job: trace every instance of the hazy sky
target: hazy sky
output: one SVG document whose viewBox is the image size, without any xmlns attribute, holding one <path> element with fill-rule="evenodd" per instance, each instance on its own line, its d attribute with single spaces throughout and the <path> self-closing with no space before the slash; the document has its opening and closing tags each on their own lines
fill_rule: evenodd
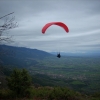
<svg viewBox="0 0 100 100">
<path fill-rule="evenodd" d="M 76 52 L 81 52 L 83 53 L 93 51 L 100 51 L 100 0 L 0 0 L 0 17 L 12 12 L 14 12 L 15 13 L 9 17 L 14 16 L 15 16 L 16 19 L 15 19 L 18 23 L 19 24 L 18 28 L 14 29 L 9 31 L 9 35 L 13 35 L 13 38 L 14 42 L 8 45 L 11 45 L 38 49 L 46 51 L 60 51 L 78 53 Z M 47 29 L 46 34 L 42 34 L 41 30 L 44 25 L 49 22 L 53 22 L 51 21 L 59 21 L 65 23 L 69 28 L 69 33 L 66 33 L 64 29 L 58 26 L 54 25 L 48 28 L 48 31 Z M 3 18 L 0 22 L 2 23 L 2 20 L 4 20 Z"/>
</svg>

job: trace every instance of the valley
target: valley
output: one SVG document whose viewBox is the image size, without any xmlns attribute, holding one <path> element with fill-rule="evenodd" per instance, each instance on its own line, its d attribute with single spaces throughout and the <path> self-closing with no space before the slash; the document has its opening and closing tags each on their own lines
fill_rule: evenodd
<svg viewBox="0 0 100 100">
<path fill-rule="evenodd" d="M 33 84 L 37 86 L 38 83 L 38 86 L 65 86 L 70 87 L 70 88 L 80 92 L 82 93 L 89 94 L 97 92 L 100 92 L 100 57 L 82 57 L 62 56 L 60 59 L 58 58 L 54 55 L 52 55 L 43 51 L 25 48 L 12 47 L 8 46 L 3 46 L 3 51 L 4 49 L 8 51 L 9 51 L 9 55 L 1 55 L 0 58 L 1 66 L 4 66 L 4 68 L 2 71 L 5 75 L 9 75 L 14 68 L 18 68 L 20 69 L 24 68 L 27 69 L 32 77 L 33 81 Z M 10 51 L 14 51 L 14 55 L 12 55 L 11 56 Z"/>
</svg>

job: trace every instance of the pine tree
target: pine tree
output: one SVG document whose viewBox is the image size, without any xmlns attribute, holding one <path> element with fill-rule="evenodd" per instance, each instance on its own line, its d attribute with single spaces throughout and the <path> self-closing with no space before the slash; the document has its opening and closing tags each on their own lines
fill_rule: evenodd
<svg viewBox="0 0 100 100">
<path fill-rule="evenodd" d="M 13 91 L 16 95 L 17 96 L 25 96 L 26 94 L 27 89 L 29 89 L 31 85 L 31 79 L 30 75 L 29 75 L 27 70 L 23 69 L 24 70 L 14 69 L 10 77 L 7 78 L 8 84 L 9 89 Z"/>
</svg>

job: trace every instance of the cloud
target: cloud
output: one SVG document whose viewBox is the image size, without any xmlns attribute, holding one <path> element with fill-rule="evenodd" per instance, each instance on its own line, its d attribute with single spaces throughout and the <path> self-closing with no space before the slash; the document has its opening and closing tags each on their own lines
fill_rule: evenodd
<svg viewBox="0 0 100 100">
<path fill-rule="evenodd" d="M 75 1 L 69 0 L 22 0 L 18 0 L 14 1 L 10 0 L 1 0 L 0 3 L 0 16 L 2 16 L 6 14 L 14 11 L 15 12 L 14 15 L 16 19 L 16 20 L 19 24 L 18 28 L 11 30 L 10 29 L 9 35 L 13 35 L 13 38 L 15 42 L 9 45 L 22 46 L 24 46 L 30 48 L 34 48 L 46 51 L 56 51 L 59 49 L 60 51 L 69 52 L 86 52 L 90 50 L 99 50 L 100 48 L 100 10 L 99 12 L 100 6 L 100 1 L 98 0 L 90 0 L 92 1 L 86 0 L 73 0 Z M 69 28 L 70 32 L 68 33 L 65 32 L 61 27 L 55 26 L 49 27 L 45 34 L 42 34 L 41 31 L 43 26 L 47 23 L 54 21 L 60 21 L 65 23 Z"/>
</svg>

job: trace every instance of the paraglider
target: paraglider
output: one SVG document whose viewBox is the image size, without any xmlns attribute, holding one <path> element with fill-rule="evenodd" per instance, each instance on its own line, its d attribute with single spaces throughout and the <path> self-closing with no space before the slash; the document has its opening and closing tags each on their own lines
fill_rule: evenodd
<svg viewBox="0 0 100 100">
<path fill-rule="evenodd" d="M 61 57 L 60 53 L 58 53 L 57 56 L 59 59 Z"/>
<path fill-rule="evenodd" d="M 52 25 L 57 25 L 61 27 L 67 32 L 69 32 L 69 29 L 68 28 L 64 23 L 60 22 L 49 22 L 51 23 L 47 23 L 42 29 L 42 30 L 43 35 L 49 26 L 50 27 Z"/>
<path fill-rule="evenodd" d="M 42 29 L 42 33 L 45 34 L 46 30 L 51 26 L 53 25 L 57 25 L 61 27 L 68 33 L 69 31 L 69 29 L 64 23 L 60 22 L 49 22 L 51 23 L 47 23 Z M 59 59 L 61 57 L 60 53 L 58 53 L 57 56 Z"/>
</svg>

